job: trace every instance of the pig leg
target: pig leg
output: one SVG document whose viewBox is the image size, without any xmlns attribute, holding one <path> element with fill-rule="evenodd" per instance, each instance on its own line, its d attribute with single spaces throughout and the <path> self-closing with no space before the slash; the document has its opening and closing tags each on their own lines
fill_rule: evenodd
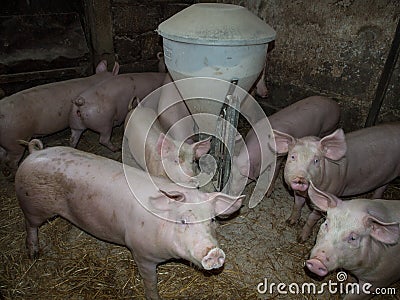
<svg viewBox="0 0 400 300">
<path fill-rule="evenodd" d="M 298 221 L 301 215 L 301 211 L 306 201 L 306 198 L 302 196 L 298 195 L 295 191 L 294 196 L 294 203 L 292 208 L 292 212 L 290 216 L 286 221 L 289 225 L 295 225 Z"/>
<path fill-rule="evenodd" d="M 120 148 L 116 146 L 111 142 L 112 126 L 103 126 L 99 131 L 100 136 L 99 140 L 100 144 L 101 144 L 105 146 L 112 151 L 115 152 L 119 150 L 120 150 Z M 109 122 L 109 124 L 112 124 L 112 122 Z"/>
<path fill-rule="evenodd" d="M 30 259 L 37 259 L 39 256 L 39 251 L 38 230 L 38 226 L 35 226 L 31 224 L 27 219 L 25 223 L 27 236 L 26 237 L 26 247 L 28 251 L 28 255 Z"/>
<path fill-rule="evenodd" d="M 24 148 L 20 146 L 21 150 L 19 148 L 18 151 L 8 151 L 5 157 L 4 162 L 4 166 L 2 172 L 5 177 L 7 177 L 7 179 L 12 181 L 14 178 L 14 176 L 18 167 L 18 163 L 21 159 L 24 152 Z"/>
<path fill-rule="evenodd" d="M 139 272 L 143 280 L 144 288 L 145 292 L 145 296 L 147 300 L 156 300 L 161 299 L 158 293 L 157 282 L 157 265 L 153 263 L 143 261 L 135 258 L 135 254 L 134 256 L 133 254 L 136 265 L 137 264 Z"/>
<path fill-rule="evenodd" d="M 311 233 L 312 229 L 318 221 L 322 216 L 322 212 L 314 209 L 309 215 L 305 225 L 304 226 L 301 234 L 298 239 L 299 244 L 300 243 L 304 243 L 307 239 Z"/>
<path fill-rule="evenodd" d="M 76 148 L 77 144 L 79 141 L 82 134 L 84 130 L 84 129 L 71 129 L 70 146 L 74 148 Z"/>
<path fill-rule="evenodd" d="M 373 194 L 372 199 L 382 199 L 383 197 L 383 195 L 387 187 L 387 183 L 386 185 L 384 185 L 376 189 Z"/>
</svg>

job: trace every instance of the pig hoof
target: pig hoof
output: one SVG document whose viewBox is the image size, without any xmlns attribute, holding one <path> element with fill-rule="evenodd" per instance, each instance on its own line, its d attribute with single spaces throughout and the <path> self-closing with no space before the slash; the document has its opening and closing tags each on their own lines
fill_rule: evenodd
<svg viewBox="0 0 400 300">
<path fill-rule="evenodd" d="M 34 251 L 31 252 L 31 250 L 28 255 L 31 260 L 37 260 L 39 257 L 39 252 L 38 250 L 34 250 Z"/>
<path fill-rule="evenodd" d="M 301 235 L 299 235 L 297 239 L 297 242 L 301 244 L 304 244 L 306 241 L 308 237 L 308 236 L 305 237 Z"/>
<path fill-rule="evenodd" d="M 286 223 L 291 226 L 293 226 L 297 224 L 298 220 L 299 219 L 296 219 L 290 218 L 286 220 Z"/>
</svg>

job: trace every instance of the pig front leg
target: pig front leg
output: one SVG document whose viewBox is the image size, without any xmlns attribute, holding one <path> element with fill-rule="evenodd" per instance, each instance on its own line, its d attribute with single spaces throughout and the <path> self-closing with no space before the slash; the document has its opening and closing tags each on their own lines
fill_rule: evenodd
<svg viewBox="0 0 400 300">
<path fill-rule="evenodd" d="M 299 244 L 300 243 L 304 243 L 310 235 L 312 230 L 312 229 L 318 221 L 322 216 L 322 212 L 318 210 L 314 209 L 309 215 L 305 225 L 304 226 L 302 230 L 302 232 L 298 239 Z"/>
<path fill-rule="evenodd" d="M 157 300 L 161 299 L 158 292 L 157 283 L 157 267 L 156 263 L 148 262 L 135 258 L 135 255 L 133 255 L 139 270 L 139 272 L 143 280 L 144 286 L 145 296 L 147 300 Z"/>
<path fill-rule="evenodd" d="M 301 211 L 306 201 L 306 198 L 294 192 L 294 203 L 292 209 L 292 211 L 290 217 L 286 220 L 287 224 L 291 225 L 295 225 L 298 221 L 299 220 L 301 215 Z"/>
<path fill-rule="evenodd" d="M 18 163 L 21 159 L 22 156 L 24 152 L 24 148 L 21 147 L 22 150 L 14 151 L 12 152 L 10 151 L 5 155 L 4 162 L 2 165 L 2 172 L 5 177 L 10 181 L 13 181 L 16 172 L 18 167 Z"/>
</svg>

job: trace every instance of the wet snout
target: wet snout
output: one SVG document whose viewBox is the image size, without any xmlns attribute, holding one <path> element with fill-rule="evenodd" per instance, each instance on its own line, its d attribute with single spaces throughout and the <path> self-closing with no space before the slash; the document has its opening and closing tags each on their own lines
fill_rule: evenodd
<svg viewBox="0 0 400 300">
<path fill-rule="evenodd" d="M 204 256 L 201 262 L 202 265 L 205 270 L 217 269 L 223 266 L 225 259 L 225 254 L 222 249 L 221 249 L 217 247 L 212 249 L 208 252 L 206 256 Z"/>
</svg>

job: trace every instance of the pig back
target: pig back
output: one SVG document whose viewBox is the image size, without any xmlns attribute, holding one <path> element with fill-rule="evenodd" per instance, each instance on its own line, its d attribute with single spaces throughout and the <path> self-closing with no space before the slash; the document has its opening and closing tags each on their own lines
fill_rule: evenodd
<svg viewBox="0 0 400 300">
<path fill-rule="evenodd" d="M 37 218 L 46 219 L 54 215 L 60 215 L 87 232 L 103 240 L 123 245 L 127 244 L 125 234 L 127 227 L 135 234 L 136 228 L 140 228 L 139 224 L 149 215 L 138 202 L 128 186 L 121 163 L 105 158 L 66 147 L 53 147 L 30 154 L 22 163 L 16 174 L 15 182 L 17 197 L 27 219 Z M 140 175 L 132 171 L 131 174 L 140 188 L 136 193 L 143 199 L 156 192 L 149 182 L 142 180 Z M 136 235 L 139 242 L 142 234 L 138 231 Z"/>
<path fill-rule="evenodd" d="M 112 75 L 107 72 L 103 72 L 87 77 L 68 80 L 60 82 L 46 84 L 21 91 L 0 101 L 0 113 L 3 117 L 0 120 L 0 137 L 7 135 L 14 140 L 15 134 L 20 138 L 24 136 L 29 137 L 33 135 L 45 135 L 50 134 L 68 127 L 69 114 L 72 104 L 72 100 L 90 86 L 96 83 L 104 80 Z"/>
<path fill-rule="evenodd" d="M 320 96 L 313 96 L 300 100 L 289 106 L 277 112 L 269 117 L 270 124 L 273 129 L 286 133 L 296 138 L 300 138 L 306 136 L 315 136 L 322 137 L 334 131 L 338 126 L 340 118 L 340 108 L 337 102 L 326 97 Z"/>
<path fill-rule="evenodd" d="M 346 134 L 347 151 L 344 159 L 345 169 L 344 184 L 343 182 L 344 189 L 341 195 L 345 196 L 358 194 L 368 192 L 388 183 L 400 175 L 400 122 L 393 122 L 379 125 L 359 130 Z"/>
</svg>

